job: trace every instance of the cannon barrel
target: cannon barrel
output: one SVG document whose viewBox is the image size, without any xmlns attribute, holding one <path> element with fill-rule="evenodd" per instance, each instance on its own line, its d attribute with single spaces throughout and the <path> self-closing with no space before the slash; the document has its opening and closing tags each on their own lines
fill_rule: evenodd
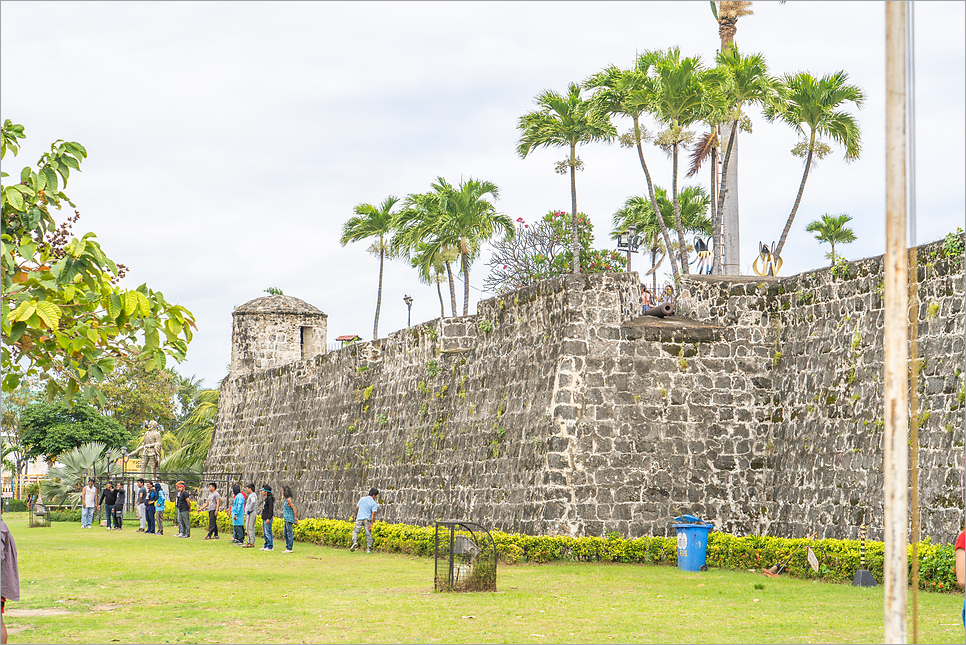
<svg viewBox="0 0 966 645">
<path fill-rule="evenodd" d="M 663 302 L 656 306 L 646 310 L 643 315 L 652 316 L 662 318 L 666 316 L 672 316 L 674 313 L 674 304 L 670 302 Z"/>
</svg>

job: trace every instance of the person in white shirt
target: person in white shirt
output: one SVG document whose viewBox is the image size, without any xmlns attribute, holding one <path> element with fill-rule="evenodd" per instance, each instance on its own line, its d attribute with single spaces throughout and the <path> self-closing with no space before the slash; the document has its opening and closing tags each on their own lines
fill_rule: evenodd
<svg viewBox="0 0 966 645">
<path fill-rule="evenodd" d="M 95 509 L 98 507 L 97 493 L 97 489 L 94 484 L 94 479 L 89 479 L 87 484 L 82 491 L 82 529 L 86 528 L 88 529 L 92 528 L 92 522 Z"/>
</svg>

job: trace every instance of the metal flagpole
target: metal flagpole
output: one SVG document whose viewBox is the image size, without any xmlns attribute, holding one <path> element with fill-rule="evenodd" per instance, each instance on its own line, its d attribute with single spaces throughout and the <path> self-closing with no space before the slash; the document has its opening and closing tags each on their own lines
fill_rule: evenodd
<svg viewBox="0 0 966 645">
<path fill-rule="evenodd" d="M 908 525 L 908 471 L 909 461 L 907 437 L 908 405 L 908 254 L 906 243 L 906 95 L 905 69 L 906 7 L 904 2 L 886 1 L 886 250 L 884 264 L 884 378 L 885 389 L 884 466 L 884 643 L 907 643 L 906 619 L 908 582 L 907 563 Z"/>
</svg>

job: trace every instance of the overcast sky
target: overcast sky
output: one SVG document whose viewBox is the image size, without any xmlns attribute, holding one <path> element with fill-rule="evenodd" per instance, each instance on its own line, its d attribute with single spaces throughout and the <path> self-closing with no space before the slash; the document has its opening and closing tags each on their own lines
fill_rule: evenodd
<svg viewBox="0 0 966 645">
<path fill-rule="evenodd" d="M 90 155 L 66 190 L 83 215 L 74 233 L 96 232 L 108 256 L 129 266 L 128 288 L 144 283 L 194 312 L 199 328 L 180 373 L 200 376 L 212 387 L 228 372 L 232 309 L 277 287 L 327 312 L 330 341 L 343 333 L 371 336 L 379 264 L 362 243 L 340 247 L 338 236 L 354 205 L 427 190 L 435 177 L 487 179 L 501 187 L 500 211 L 532 222 L 551 209 L 570 210 L 569 180 L 553 172 L 560 150 L 541 150 L 522 161 L 515 153 L 518 120 L 542 89 L 561 90 L 610 64 L 629 67 L 638 51 L 675 46 L 710 63 L 720 40 L 707 2 L 425 3 L 2 2 L 0 10 L 0 117 L 24 124 L 28 138 L 20 157 L 5 159 L 4 170 L 15 176 L 58 138 L 82 142 Z M 856 115 L 862 130 L 862 159 L 846 165 L 840 147 L 813 169 L 783 257 L 785 276 L 822 266 L 826 249 L 803 229 L 825 212 L 851 214 L 858 241 L 840 250 L 850 260 L 884 252 L 884 7 L 882 2 L 793 2 L 754 2 L 754 15 L 740 19 L 735 43 L 745 52 L 763 52 L 773 75 L 807 71 L 819 76 L 843 69 L 868 97 Z M 964 105 L 966 2 L 915 2 L 918 241 L 934 240 L 964 224 Z M 802 161 L 789 153 L 798 136 L 786 125 L 768 124 L 753 111 L 754 132 L 740 135 L 741 270 L 748 274 L 760 241 L 777 241 L 801 180 Z M 592 217 L 598 247 L 608 246 L 612 215 L 630 195 L 644 194 L 645 183 L 634 152 L 616 146 L 593 145 L 578 151 L 586 166 L 577 177 L 578 208 Z M 413 271 L 399 261 L 387 263 L 380 335 L 406 326 L 405 293 L 413 295 L 413 323 L 439 316 L 436 288 L 420 285 Z M 658 186 L 670 187 L 670 164 L 657 148 L 645 150 Z M 474 313 L 486 272 L 485 255 L 470 271 Z"/>
</svg>

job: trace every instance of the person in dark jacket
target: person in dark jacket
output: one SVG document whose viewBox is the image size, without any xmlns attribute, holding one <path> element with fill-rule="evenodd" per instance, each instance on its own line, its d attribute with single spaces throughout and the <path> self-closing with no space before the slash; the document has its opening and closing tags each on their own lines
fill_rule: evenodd
<svg viewBox="0 0 966 645">
<path fill-rule="evenodd" d="M 189 538 L 191 525 L 190 518 L 190 511 L 189 494 L 183 481 L 179 481 L 176 486 L 178 493 L 176 499 L 176 505 L 178 512 L 178 521 L 179 533 L 177 537 Z"/>
<path fill-rule="evenodd" d="M 265 484 L 261 490 L 264 500 L 264 505 L 261 514 L 263 525 L 264 547 L 260 550 L 267 551 L 273 551 L 273 528 L 272 528 L 274 516 L 274 499 L 271 486 Z"/>
<path fill-rule="evenodd" d="M 148 481 L 146 484 L 147 495 L 145 499 L 145 516 L 147 527 L 146 534 L 155 534 L 155 518 L 157 494 L 152 482 Z"/>
<path fill-rule="evenodd" d="M 125 492 L 123 484 L 119 484 L 116 490 L 116 496 L 114 506 L 114 530 L 122 530 L 122 523 L 125 501 Z"/>
<path fill-rule="evenodd" d="M 113 508 L 116 501 L 117 491 L 116 491 L 112 482 L 108 482 L 101 495 L 100 499 L 100 503 L 103 507 L 105 512 L 107 530 L 112 530 L 113 524 Z"/>
</svg>

